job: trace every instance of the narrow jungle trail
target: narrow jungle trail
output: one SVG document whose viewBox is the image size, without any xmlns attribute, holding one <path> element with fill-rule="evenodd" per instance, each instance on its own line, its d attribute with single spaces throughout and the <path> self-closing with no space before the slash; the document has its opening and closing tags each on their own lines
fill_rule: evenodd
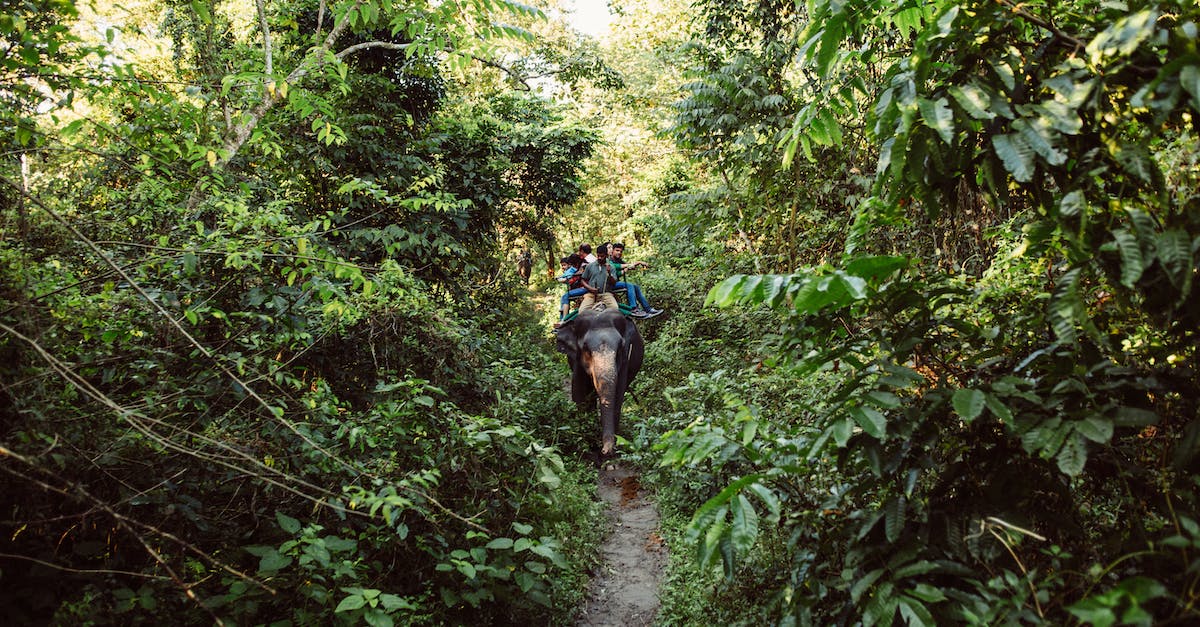
<svg viewBox="0 0 1200 627">
<path fill-rule="evenodd" d="M 583 611 L 575 623 L 577 627 L 626 626 L 631 627 L 652 625 L 659 606 L 657 592 L 666 561 L 666 547 L 658 533 L 659 515 L 655 504 L 647 496 L 635 471 L 618 462 L 607 462 L 598 474 L 598 494 L 608 506 L 608 518 L 612 526 L 611 533 L 601 547 L 603 562 L 593 574 L 591 588 Z"/>
</svg>

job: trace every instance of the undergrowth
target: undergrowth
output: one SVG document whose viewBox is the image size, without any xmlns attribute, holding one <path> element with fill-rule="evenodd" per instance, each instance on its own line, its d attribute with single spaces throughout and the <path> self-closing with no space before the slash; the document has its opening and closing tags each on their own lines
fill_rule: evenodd
<svg viewBox="0 0 1200 627">
<path fill-rule="evenodd" d="M 441 298 L 395 265 L 373 277 L 374 291 L 344 300 L 340 312 L 292 303 L 290 325 L 305 315 L 306 333 L 281 333 L 270 326 L 277 319 L 258 315 L 261 333 L 213 324 L 204 332 L 227 337 L 224 357 L 267 397 L 273 408 L 263 416 L 245 390 L 226 381 L 199 352 L 180 360 L 167 325 L 131 296 L 118 308 L 88 306 L 96 300 L 114 301 L 124 288 L 115 285 L 95 293 L 67 291 L 34 301 L 23 290 L 6 291 L 4 305 L 33 317 L 69 309 L 80 323 L 59 331 L 20 322 L 25 342 L 7 337 L 5 377 L 15 401 L 5 420 L 3 490 L 9 501 L 2 600 L 6 622 L 203 624 L 218 619 L 235 624 L 289 621 L 294 624 L 566 623 L 583 597 L 602 531 L 602 513 L 594 497 L 595 472 L 580 456 L 594 426 L 573 410 L 557 382 L 561 364 L 516 286 L 503 280 L 478 300 L 461 303 Z M 6 285 L 12 285 L 33 260 L 6 248 Z M 101 335 L 116 317 L 138 326 L 137 334 Z M 242 316 L 235 298 L 219 305 L 232 316 Z M 483 303 L 513 303 L 499 310 Z"/>
</svg>

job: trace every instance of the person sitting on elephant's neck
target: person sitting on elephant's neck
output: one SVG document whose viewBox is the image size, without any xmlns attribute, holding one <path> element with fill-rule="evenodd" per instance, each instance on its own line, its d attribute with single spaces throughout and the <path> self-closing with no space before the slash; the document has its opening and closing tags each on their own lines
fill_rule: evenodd
<svg viewBox="0 0 1200 627">
<path fill-rule="evenodd" d="M 635 306 L 629 315 L 639 318 L 647 318 L 656 316 L 662 313 L 662 309 L 657 309 L 650 305 L 639 285 L 627 281 L 624 275 L 625 270 L 640 267 L 649 267 L 648 263 L 641 261 L 630 263 L 625 263 L 622 257 L 624 249 L 623 243 L 615 243 L 610 246 L 610 257 L 609 262 L 614 268 L 617 279 L 615 289 L 626 289 L 629 303 Z"/>
<path fill-rule="evenodd" d="M 596 261 L 588 264 L 583 268 L 582 279 L 583 287 L 587 289 L 580 306 L 580 310 L 591 308 L 599 309 L 604 308 L 619 310 L 617 302 L 612 293 L 613 286 L 616 282 L 616 278 L 613 272 L 613 268 L 608 262 L 608 252 L 605 246 L 600 246 L 595 251 Z"/>
<path fill-rule="evenodd" d="M 579 246 L 577 254 L 583 259 L 585 263 L 592 263 L 596 261 L 597 257 L 593 252 L 591 245 L 586 243 L 584 243 Z"/>
</svg>

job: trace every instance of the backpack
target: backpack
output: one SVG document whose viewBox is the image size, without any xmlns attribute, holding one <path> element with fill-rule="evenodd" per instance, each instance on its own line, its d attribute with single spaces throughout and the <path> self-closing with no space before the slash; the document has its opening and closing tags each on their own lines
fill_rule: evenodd
<svg viewBox="0 0 1200 627">
<path fill-rule="evenodd" d="M 567 278 L 567 286 L 568 290 L 574 289 L 581 286 L 582 276 L 582 272 L 577 272 Z"/>
</svg>

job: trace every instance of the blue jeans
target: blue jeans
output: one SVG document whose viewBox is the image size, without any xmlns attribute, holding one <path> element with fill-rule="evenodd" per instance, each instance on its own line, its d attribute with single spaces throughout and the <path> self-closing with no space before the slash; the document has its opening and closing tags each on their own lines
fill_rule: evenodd
<svg viewBox="0 0 1200 627">
<path fill-rule="evenodd" d="M 645 297 L 640 287 L 636 284 L 625 282 L 617 282 L 614 289 L 626 289 L 628 298 L 631 305 L 638 306 L 649 312 L 652 308 Z"/>
<path fill-rule="evenodd" d="M 579 296 L 584 296 L 587 292 L 587 288 L 579 287 L 568 291 L 561 297 L 560 319 L 566 315 L 569 305 L 570 299 Z"/>
</svg>

